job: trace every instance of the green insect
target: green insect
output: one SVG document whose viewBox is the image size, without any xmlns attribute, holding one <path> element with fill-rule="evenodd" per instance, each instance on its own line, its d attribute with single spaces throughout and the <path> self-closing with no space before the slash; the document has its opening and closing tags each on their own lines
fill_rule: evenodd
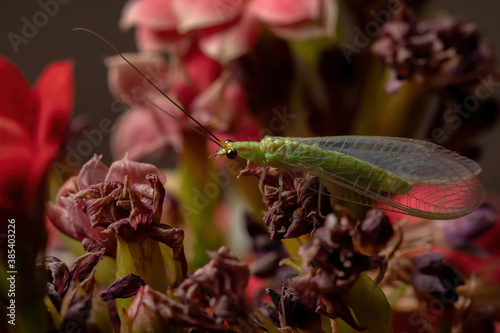
<svg viewBox="0 0 500 333">
<path fill-rule="evenodd" d="M 480 166 L 475 162 L 435 144 L 423 141 L 401 138 L 361 136 L 349 136 L 306 138 L 291 138 L 267 136 L 259 142 L 235 142 L 227 141 L 221 144 L 221 149 L 216 153 L 217 157 L 235 158 L 239 156 L 260 165 L 276 167 L 281 170 L 280 177 L 285 171 L 302 172 L 318 177 L 334 197 L 347 201 L 430 219 L 452 219 L 468 214 L 480 204 L 484 196 L 484 190 L 477 177 L 481 170 Z M 265 172 L 265 168 L 258 187 L 262 188 Z"/>
<path fill-rule="evenodd" d="M 280 169 L 280 199 L 282 190 L 282 177 L 284 172 L 302 172 L 319 178 L 321 183 L 319 193 L 322 194 L 322 186 L 326 186 L 332 196 L 347 201 L 429 219 L 452 219 L 468 214 L 480 205 L 484 196 L 484 189 L 476 176 L 482 171 L 476 162 L 430 142 L 403 138 L 358 136 L 321 137 L 311 138 L 265 137 L 260 142 L 248 141 L 243 142 L 221 141 L 160 89 L 156 86 L 118 51 L 114 46 L 101 36 L 90 30 L 77 28 L 91 33 L 100 38 L 112 48 L 161 94 L 199 126 L 200 130 L 175 117 L 138 92 L 136 94 L 174 119 L 196 131 L 220 147 L 215 156 L 233 159 L 239 156 L 264 167 L 274 167 Z M 259 185 L 261 192 L 266 169 L 264 168 Z"/>
</svg>

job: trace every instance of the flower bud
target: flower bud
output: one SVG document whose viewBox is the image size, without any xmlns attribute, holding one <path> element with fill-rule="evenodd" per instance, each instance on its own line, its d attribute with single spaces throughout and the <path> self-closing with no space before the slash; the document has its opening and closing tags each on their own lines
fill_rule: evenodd
<svg viewBox="0 0 500 333">
<path fill-rule="evenodd" d="M 367 212 L 365 219 L 357 228 L 355 234 L 354 239 L 359 248 L 360 248 L 366 253 L 371 254 L 375 254 L 385 247 L 385 246 L 393 236 L 394 232 L 393 228 L 386 214 L 382 210 L 372 209 Z"/>
<path fill-rule="evenodd" d="M 498 217 L 496 209 L 491 204 L 483 204 L 468 215 L 462 217 L 451 221 L 447 221 L 443 228 L 443 233 L 446 241 L 451 247 L 458 248 L 468 246 L 471 240 L 489 230 L 496 222 Z"/>
<path fill-rule="evenodd" d="M 145 285 L 145 283 L 139 275 L 131 273 L 126 276 L 117 280 L 103 292 L 102 291 L 101 296 L 104 301 L 108 301 L 117 298 L 126 298 L 130 297 L 135 296 L 140 287 Z"/>
<path fill-rule="evenodd" d="M 412 283 L 415 288 L 422 291 L 427 292 L 446 303 L 450 304 L 456 301 L 459 295 L 455 288 L 459 285 L 463 285 L 464 281 L 457 271 L 449 265 L 442 263 L 444 256 L 442 253 L 432 252 L 431 253 L 427 253 L 415 258 L 414 263 L 415 271 L 412 278 Z"/>
</svg>

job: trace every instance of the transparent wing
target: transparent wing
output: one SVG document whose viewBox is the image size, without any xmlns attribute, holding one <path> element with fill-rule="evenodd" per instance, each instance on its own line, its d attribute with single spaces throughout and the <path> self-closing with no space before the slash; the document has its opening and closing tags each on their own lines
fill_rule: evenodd
<svg viewBox="0 0 500 333">
<path fill-rule="evenodd" d="M 481 172 L 480 166 L 475 162 L 435 144 L 423 141 L 401 138 L 358 136 L 343 136 L 337 137 L 303 138 L 285 138 L 310 146 L 314 146 L 325 150 L 338 152 L 358 159 L 380 168 L 413 185 L 407 193 L 389 193 L 370 185 L 374 180 L 364 176 L 357 176 L 355 167 L 351 169 L 341 165 L 327 169 L 321 167 L 321 161 L 314 162 L 311 158 L 298 163 L 291 163 L 284 158 L 283 164 L 291 169 L 298 170 L 317 176 L 329 183 L 339 186 L 328 186 L 335 197 L 348 201 L 430 219 L 450 219 L 465 215 L 473 210 L 481 203 L 484 196 L 484 189 L 476 176 Z M 302 144 L 300 149 L 305 149 Z"/>
</svg>

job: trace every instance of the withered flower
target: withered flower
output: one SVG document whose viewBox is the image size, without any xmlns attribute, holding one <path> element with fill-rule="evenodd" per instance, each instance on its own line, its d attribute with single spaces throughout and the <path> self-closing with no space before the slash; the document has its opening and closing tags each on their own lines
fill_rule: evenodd
<svg viewBox="0 0 500 333">
<path fill-rule="evenodd" d="M 127 332 L 159 332 L 171 330 L 173 327 L 183 329 L 204 332 L 232 332 L 234 331 L 218 322 L 216 318 L 198 307 L 193 305 L 175 300 L 175 299 L 153 289 L 147 285 L 140 288 L 132 303 L 123 317 L 121 329 Z"/>
<path fill-rule="evenodd" d="M 108 301 L 117 298 L 126 298 L 134 296 L 137 292 L 141 286 L 145 286 L 145 282 L 136 274 L 131 273 L 126 276 L 117 280 L 111 285 L 103 292 L 102 291 L 101 296 L 104 301 Z"/>
<path fill-rule="evenodd" d="M 465 283 L 463 279 L 455 269 L 448 265 L 443 263 L 444 256 L 442 253 L 434 252 L 427 253 L 415 258 L 414 263 L 415 271 L 412 277 L 412 283 L 415 288 L 422 291 L 427 292 L 444 302 L 444 304 L 450 305 L 457 300 L 459 295 L 456 289 L 457 286 Z"/>
<path fill-rule="evenodd" d="M 233 332 L 235 327 L 253 325 L 246 311 L 243 296 L 250 275 L 248 267 L 240 261 L 226 248 L 222 247 L 218 251 L 210 252 L 211 261 L 197 270 L 167 295 L 152 289 L 147 285 L 140 288 L 126 314 L 123 327 L 132 332 L 140 332 L 146 329 L 158 331 L 173 327 L 183 329 L 189 329 L 201 332 Z"/>
<path fill-rule="evenodd" d="M 44 266 L 47 274 L 47 293 L 56 310 L 60 311 L 59 315 L 62 319 L 62 326 L 66 329 L 70 329 L 70 327 L 89 328 L 93 325 L 88 321 L 92 305 L 92 296 L 95 285 L 93 273 L 96 265 L 104 257 L 104 249 L 103 251 L 85 254 L 75 260 L 70 270 L 67 265 L 56 257 L 50 256 L 46 256 L 40 264 Z M 75 282 L 77 282 L 79 286 L 84 293 L 83 295 L 75 291 L 77 290 Z M 67 308 L 63 307 L 63 303 L 67 304 Z"/>
<path fill-rule="evenodd" d="M 155 174 L 161 183 L 165 181 L 165 177 L 157 168 L 152 165 L 134 162 L 126 159 L 116 162 L 109 168 L 101 162 L 101 156 L 95 156 L 82 167 L 78 176 L 70 178 L 59 190 L 55 203 L 48 203 L 46 209 L 46 216 L 60 231 L 72 238 L 79 240 L 87 251 L 98 251 L 104 247 L 110 255 L 114 255 L 116 248 L 116 243 L 113 238 L 106 234 L 105 229 L 109 224 L 123 218 L 127 211 L 123 204 L 114 208 L 112 204 L 117 202 L 119 197 L 127 196 L 129 191 L 124 189 L 125 176 L 128 176 L 128 184 L 132 186 L 136 184 L 144 184 L 149 183 L 145 176 Z M 77 193 L 79 198 L 87 198 L 92 201 L 88 203 L 81 200 L 75 200 Z M 98 216 L 99 211 L 104 216 Z M 136 223 L 135 218 L 131 223 Z"/>
<path fill-rule="evenodd" d="M 281 295 L 271 289 L 266 290 L 276 308 L 283 317 L 287 326 L 314 331 L 321 331 L 321 319 L 319 314 L 315 313 L 313 308 L 308 308 L 301 303 L 299 298 L 290 289 L 283 285 Z"/>
<path fill-rule="evenodd" d="M 313 241 L 300 247 L 299 253 L 303 260 L 302 266 L 306 270 L 306 275 L 293 279 L 289 285 L 305 306 L 315 307 L 316 312 L 332 318 L 340 317 L 353 328 L 360 329 L 357 325 L 348 306 L 344 300 L 342 295 L 353 286 L 363 271 L 379 268 L 379 275 L 376 281 L 380 281 L 386 270 L 387 265 L 384 257 L 377 255 L 368 256 L 355 251 L 352 237 L 355 227 L 349 223 L 344 223 L 344 218 L 340 224 L 334 215 L 330 214 L 327 218 L 324 226 L 316 230 Z"/>
<path fill-rule="evenodd" d="M 357 226 L 354 237 L 356 245 L 363 249 L 364 252 L 368 254 L 377 254 L 383 249 L 392 237 L 394 233 L 393 227 L 384 211 L 376 209 L 372 209 L 367 212 L 364 220 Z"/>
<path fill-rule="evenodd" d="M 231 324 L 238 324 L 237 319 L 245 314 L 244 291 L 247 285 L 250 274 L 249 269 L 246 264 L 238 260 L 225 246 L 216 251 L 208 253 L 211 259 L 209 263 L 195 271 L 194 274 L 184 280 L 174 292 L 175 296 L 184 301 L 202 308 L 210 307 L 215 317 L 222 323 L 225 319 Z"/>
<path fill-rule="evenodd" d="M 386 264 L 383 257 L 378 255 L 368 256 L 360 253 L 355 250 L 352 238 L 354 231 L 354 226 L 344 223 L 338 223 L 335 216 L 332 214 L 327 217 L 327 221 L 324 226 L 315 231 L 313 241 L 300 247 L 299 253 L 303 260 L 303 267 L 309 272 L 331 275 L 331 287 L 337 289 L 349 289 L 357 279 L 361 272 L 377 268 L 381 269 L 380 276 L 384 273 L 386 268 Z"/>
<path fill-rule="evenodd" d="M 333 211 L 329 202 L 329 196 L 323 194 L 321 204 L 319 206 L 318 202 L 319 179 L 316 177 L 311 177 L 307 179 L 286 173 L 283 176 L 283 189 L 281 202 L 278 202 L 279 190 L 279 171 L 275 168 L 267 168 L 266 175 L 264 181 L 264 201 L 268 208 L 268 212 L 264 217 L 266 228 L 270 235 L 272 240 L 279 240 L 285 238 L 295 238 L 312 232 L 317 228 L 324 224 L 324 216 Z M 240 172 L 240 176 L 245 175 L 252 175 L 260 178 L 263 168 L 258 166 L 248 168 Z M 321 213 L 317 210 L 321 206 Z"/>
<path fill-rule="evenodd" d="M 104 249 L 98 252 L 87 253 L 77 258 L 73 263 L 71 267 L 70 272 L 71 278 L 76 280 L 80 280 L 84 278 L 90 274 L 99 261 L 103 258 L 104 254 Z"/>
<path fill-rule="evenodd" d="M 67 289 L 69 283 L 70 277 L 70 273 L 68 268 L 66 264 L 56 257 L 52 256 L 46 256 L 44 262 L 45 268 L 47 275 L 48 285 L 52 285 L 59 296 Z"/>
<path fill-rule="evenodd" d="M 81 281 L 89 275 L 97 264 L 104 256 L 104 251 L 88 253 L 77 258 L 73 263 L 70 270 L 66 264 L 56 257 L 52 256 L 46 256 L 41 264 L 44 266 L 47 274 L 47 282 L 49 290 L 53 293 L 49 292 L 49 296 L 56 296 L 55 299 L 60 299 L 55 295 L 63 296 L 69 286 L 70 281 L 73 280 Z M 57 307 L 57 302 L 55 304 Z"/>
<path fill-rule="evenodd" d="M 298 271 L 293 267 L 286 265 L 279 265 L 280 261 L 289 257 L 288 253 L 281 242 L 272 241 L 263 226 L 255 221 L 248 215 L 246 217 L 246 228 L 252 240 L 253 256 L 253 260 L 250 265 L 251 275 L 263 278 L 273 278 L 274 285 L 278 288 L 290 278 L 294 276 L 298 275 Z"/>
<path fill-rule="evenodd" d="M 471 213 L 458 219 L 452 220 L 443 225 L 443 234 L 448 245 L 456 249 L 474 250 L 474 245 L 470 244 L 475 238 L 483 234 L 492 228 L 497 221 L 498 217 L 497 210 L 490 204 L 484 203 Z M 474 252 L 481 251 L 481 249 L 478 249 Z"/>
<path fill-rule="evenodd" d="M 386 87 L 389 93 L 397 91 L 405 80 L 426 80 L 426 83 L 439 87 L 452 84 L 469 83 L 477 79 L 478 75 L 490 75 L 493 69 L 493 58 L 491 49 L 480 35 L 474 25 L 470 23 L 463 23 L 447 17 L 442 17 L 434 20 L 418 22 L 410 10 L 406 7 L 399 15 L 395 15 L 393 21 L 386 23 L 381 29 L 378 40 L 374 42 L 371 51 L 393 70 L 392 76 Z"/>
<path fill-rule="evenodd" d="M 55 203 L 49 203 L 47 207 L 47 217 L 57 228 L 67 235 L 81 241 L 84 248 L 89 251 L 98 251 L 102 248 L 106 249 L 107 254 L 114 256 L 116 251 L 116 234 L 128 242 L 142 241 L 148 239 L 163 243 L 172 248 L 174 259 L 181 263 L 182 272 L 184 276 L 188 267 L 184 254 L 183 244 L 184 234 L 182 229 L 160 223 L 165 192 L 163 185 L 165 178 L 162 172 L 153 165 L 131 161 L 126 158 L 113 163 L 109 169 L 100 161 L 100 157 L 95 156 L 85 164 L 77 177 L 73 177 L 60 189 Z"/>
</svg>

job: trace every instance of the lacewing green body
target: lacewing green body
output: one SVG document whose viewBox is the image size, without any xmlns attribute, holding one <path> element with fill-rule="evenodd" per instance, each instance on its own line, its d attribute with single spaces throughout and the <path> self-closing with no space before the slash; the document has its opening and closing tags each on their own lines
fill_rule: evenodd
<svg viewBox="0 0 500 333">
<path fill-rule="evenodd" d="M 294 172 L 304 172 L 318 177 L 330 191 L 333 196 L 347 201 L 430 219 L 451 219 L 466 215 L 479 206 L 484 196 L 484 189 L 476 176 L 482 171 L 476 162 L 430 142 L 401 138 L 360 136 L 319 137 L 313 138 L 292 138 L 267 136 L 259 142 L 224 142 L 217 153 L 219 157 L 226 156 L 228 151 L 235 150 L 239 156 L 263 166 L 270 166 Z"/>
</svg>

